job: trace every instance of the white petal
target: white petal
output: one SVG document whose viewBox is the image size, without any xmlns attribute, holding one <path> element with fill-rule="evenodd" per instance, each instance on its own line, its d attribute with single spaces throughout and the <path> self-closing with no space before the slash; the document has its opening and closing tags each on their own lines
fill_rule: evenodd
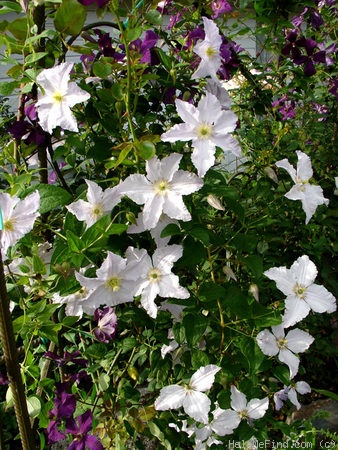
<svg viewBox="0 0 338 450">
<path fill-rule="evenodd" d="M 223 410 L 218 411 L 211 423 L 211 427 L 214 432 L 219 436 L 224 436 L 232 433 L 235 428 L 237 428 L 241 420 L 237 412 L 236 412 L 231 409 Z"/>
<path fill-rule="evenodd" d="M 269 406 L 269 401 L 267 396 L 266 398 L 259 400 L 261 399 L 254 399 L 250 400 L 247 406 L 247 409 L 248 417 L 252 419 L 258 419 L 262 418 L 265 414 Z"/>
<path fill-rule="evenodd" d="M 125 269 L 127 260 L 116 254 L 108 250 L 106 259 L 103 262 L 100 268 L 96 272 L 97 277 L 102 280 L 107 281 L 111 276 L 116 276 L 120 273 Z"/>
<path fill-rule="evenodd" d="M 102 201 L 103 195 L 103 191 L 101 187 L 96 183 L 90 180 L 85 180 L 86 183 L 88 187 L 87 194 L 87 200 L 92 204 L 100 203 Z"/>
<path fill-rule="evenodd" d="M 297 374 L 299 365 L 299 358 L 286 348 L 282 348 L 284 349 L 281 349 L 279 354 L 278 357 L 280 361 L 288 365 L 290 372 L 290 379 L 291 379 Z"/>
<path fill-rule="evenodd" d="M 310 346 L 313 343 L 314 339 L 310 334 L 302 330 L 298 329 L 294 329 L 290 331 L 289 331 L 287 335 L 286 334 L 287 345 L 286 343 L 287 348 L 291 350 L 292 352 L 299 353 L 306 351 Z"/>
<path fill-rule="evenodd" d="M 294 182 L 296 183 L 297 175 L 296 169 L 289 163 L 288 159 L 282 159 L 284 160 L 277 161 L 275 164 L 277 167 L 285 169 L 289 174 Z"/>
<path fill-rule="evenodd" d="M 194 389 L 203 392 L 211 388 L 212 384 L 214 383 L 215 375 L 221 368 L 215 365 L 210 364 L 206 366 L 202 367 L 195 372 L 191 378 L 189 385 L 191 389 Z"/>
<path fill-rule="evenodd" d="M 161 135 L 161 140 L 165 142 L 170 142 L 185 141 L 189 141 L 196 137 L 196 135 L 195 128 L 185 123 L 181 123 L 183 124 L 177 124 L 175 125 L 170 129 L 166 132 Z"/>
<path fill-rule="evenodd" d="M 196 421 L 206 424 L 208 423 L 208 415 L 210 410 L 211 402 L 207 395 L 202 392 L 191 390 L 187 390 L 187 393 L 183 401 L 183 407 L 185 412 Z"/>
<path fill-rule="evenodd" d="M 158 268 L 163 273 L 170 273 L 174 263 L 180 258 L 182 257 L 183 251 L 183 247 L 180 245 L 168 245 L 170 246 L 161 247 L 156 249 L 153 255 L 153 260 L 154 266 Z"/>
<path fill-rule="evenodd" d="M 178 171 L 180 162 L 182 158 L 182 155 L 177 153 L 173 153 L 168 156 L 164 157 L 160 162 L 156 156 L 146 162 L 147 178 L 153 183 L 159 180 L 171 181 L 175 173 Z"/>
<path fill-rule="evenodd" d="M 311 261 L 307 255 L 303 255 L 294 262 L 290 268 L 290 273 L 292 274 L 292 278 L 302 286 L 306 287 L 312 284 L 316 277 L 318 272 L 315 264 Z"/>
<path fill-rule="evenodd" d="M 304 181 L 308 181 L 313 176 L 313 172 L 311 162 L 311 160 L 308 155 L 300 151 L 296 151 L 297 157 L 298 157 L 297 170 L 297 176 L 300 180 Z"/>
<path fill-rule="evenodd" d="M 292 404 L 296 406 L 296 407 L 298 411 L 301 407 L 300 403 L 299 402 L 297 397 L 297 393 L 295 389 L 291 387 L 288 393 L 288 398 Z"/>
<path fill-rule="evenodd" d="M 175 103 L 178 115 L 179 115 L 184 122 L 192 127 L 194 127 L 198 124 L 199 120 L 199 114 L 198 110 L 195 106 L 188 102 L 180 100 L 181 99 L 176 99 Z"/>
<path fill-rule="evenodd" d="M 233 385 L 231 387 L 231 406 L 235 411 L 240 412 L 246 410 L 247 404 L 247 399 L 245 395 L 241 392 Z"/>
<path fill-rule="evenodd" d="M 191 220 L 191 216 L 187 208 L 184 203 L 181 195 L 175 192 L 169 192 L 163 204 L 163 212 L 171 218 L 184 221 L 188 221 Z"/>
<path fill-rule="evenodd" d="M 279 324 L 281 325 L 272 326 L 271 328 L 274 335 L 279 340 L 284 338 L 285 336 L 284 328 L 283 324 Z"/>
<path fill-rule="evenodd" d="M 178 170 L 172 178 L 171 189 L 172 192 L 182 195 L 188 195 L 192 193 L 197 191 L 203 187 L 203 180 L 193 173 L 181 170 Z"/>
<path fill-rule="evenodd" d="M 272 356 L 276 355 L 279 351 L 279 348 L 277 344 L 276 338 L 269 330 L 265 329 L 266 330 L 263 330 L 259 333 L 258 334 L 256 338 L 257 343 L 261 350 L 265 355 Z"/>
<path fill-rule="evenodd" d="M 274 267 L 264 272 L 264 275 L 270 279 L 276 282 L 277 288 L 286 295 L 292 294 L 294 291 L 294 287 L 295 283 L 291 275 L 290 277 L 290 270 L 285 267 Z"/>
<path fill-rule="evenodd" d="M 237 139 L 233 136 L 229 134 L 220 136 L 216 135 L 212 137 L 212 142 L 217 146 L 221 148 L 225 152 L 229 152 L 233 153 L 236 157 L 241 157 L 242 155 L 242 151 L 239 143 Z"/>
<path fill-rule="evenodd" d="M 143 212 L 143 222 L 146 229 L 150 229 L 154 228 L 157 224 L 164 209 L 165 202 L 166 198 L 162 195 L 155 195 L 152 197 L 148 198 L 144 205 Z"/>
<path fill-rule="evenodd" d="M 296 391 L 301 394 L 306 394 L 311 392 L 311 388 L 309 384 L 307 382 L 303 381 L 300 381 L 296 383 L 295 386 Z"/>
<path fill-rule="evenodd" d="M 215 161 L 215 154 L 216 148 L 214 144 L 209 140 L 197 140 L 193 142 L 194 148 L 191 157 L 192 162 L 197 169 L 199 177 L 204 177 L 207 171 L 214 165 Z"/>
<path fill-rule="evenodd" d="M 66 100 L 69 107 L 71 107 L 79 103 L 84 102 L 90 98 L 90 94 L 82 89 L 74 82 L 70 82 L 67 89 Z"/>
<path fill-rule="evenodd" d="M 157 283 L 149 282 L 148 284 L 143 290 L 141 298 L 141 304 L 142 306 L 150 317 L 155 318 L 157 317 L 157 313 L 158 309 L 157 305 L 155 304 L 155 300 L 159 292 L 159 287 Z"/>
<path fill-rule="evenodd" d="M 119 186 L 119 188 L 121 195 L 125 195 L 132 199 L 132 200 L 138 204 L 144 204 L 148 199 L 153 197 L 155 194 L 153 190 L 153 186 L 145 176 L 141 174 L 132 174 L 125 179 Z"/>
<path fill-rule="evenodd" d="M 282 319 L 284 328 L 287 328 L 297 323 L 307 316 L 310 312 L 310 308 L 306 301 L 294 295 L 294 296 L 286 298 L 285 303 L 285 311 Z"/>
<path fill-rule="evenodd" d="M 186 389 L 181 386 L 175 385 L 171 385 L 165 387 L 160 390 L 160 395 L 156 400 L 154 405 L 156 410 L 161 410 L 176 409 L 181 407 L 185 398 L 187 393 Z"/>
<path fill-rule="evenodd" d="M 307 288 L 306 292 L 305 301 L 314 312 L 321 313 L 325 312 L 330 313 L 335 312 L 337 308 L 336 301 L 335 297 L 324 287 L 320 285 L 313 284 Z"/>
</svg>

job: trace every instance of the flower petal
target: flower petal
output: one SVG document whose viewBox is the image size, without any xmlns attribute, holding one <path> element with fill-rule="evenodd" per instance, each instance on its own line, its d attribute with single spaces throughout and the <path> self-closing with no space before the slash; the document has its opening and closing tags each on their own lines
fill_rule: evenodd
<svg viewBox="0 0 338 450">
<path fill-rule="evenodd" d="M 188 390 L 186 396 L 183 401 L 183 407 L 185 412 L 196 421 L 206 424 L 208 423 L 208 415 L 210 410 L 211 402 L 207 395 L 202 392 L 192 390 Z"/>
<path fill-rule="evenodd" d="M 184 387 L 176 385 L 171 385 L 165 387 L 160 390 L 160 395 L 156 400 L 154 405 L 156 410 L 161 410 L 176 409 L 181 407 L 186 396 L 187 391 Z"/>
<path fill-rule="evenodd" d="M 191 378 L 189 385 L 191 389 L 197 390 L 203 392 L 211 388 L 212 384 L 214 383 L 215 375 L 221 368 L 215 365 L 212 364 L 202 367 L 195 372 Z"/>
<path fill-rule="evenodd" d="M 254 399 L 250 400 L 247 406 L 247 413 L 249 418 L 252 419 L 258 419 L 262 418 L 265 414 L 269 406 L 269 401 L 268 397 L 263 398 L 265 399 Z"/>
<path fill-rule="evenodd" d="M 321 313 L 325 312 L 330 313 L 335 312 L 337 308 L 336 301 L 335 297 L 324 287 L 320 285 L 313 284 L 307 288 L 306 292 L 305 301 L 314 312 Z"/>
<path fill-rule="evenodd" d="M 314 339 L 310 334 L 302 330 L 298 329 L 294 329 L 290 331 L 289 331 L 287 335 L 286 334 L 287 345 L 286 343 L 287 348 L 291 350 L 292 352 L 299 353 L 306 351 L 310 346 L 313 343 Z"/>
<path fill-rule="evenodd" d="M 261 350 L 265 355 L 271 356 L 275 356 L 279 352 L 279 348 L 277 344 L 276 338 L 269 330 L 265 329 L 266 330 L 263 330 L 259 333 L 258 334 L 256 338 L 257 343 Z"/>
<path fill-rule="evenodd" d="M 281 349 L 278 356 L 279 360 L 287 365 L 288 365 L 290 372 L 290 379 L 291 379 L 297 374 L 299 365 L 299 358 L 286 348 L 282 348 L 284 349 Z"/>
</svg>

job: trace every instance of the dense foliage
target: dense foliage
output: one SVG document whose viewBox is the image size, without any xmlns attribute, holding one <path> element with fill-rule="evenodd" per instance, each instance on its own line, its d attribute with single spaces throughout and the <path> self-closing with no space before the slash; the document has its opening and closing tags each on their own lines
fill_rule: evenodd
<svg viewBox="0 0 338 450">
<path fill-rule="evenodd" d="M 1 361 L 2 448 L 15 449 L 20 436 L 24 448 L 47 448 L 61 441 L 68 449 L 101 448 L 155 448 L 178 449 L 230 448 L 235 442 L 243 448 L 260 448 L 261 442 L 316 445 L 320 433 L 308 422 L 290 422 L 291 411 L 320 397 L 337 399 L 333 366 L 337 367 L 336 256 L 338 110 L 337 31 L 338 11 L 333 0 L 293 2 L 174 2 L 86 0 L 32 1 L 0 1 L 2 62 L 9 65 L 8 80 L 0 84 L 0 95 L 19 99 L 17 116 L 2 103 L 0 203 L 2 214 L 1 250 L 6 284 L 1 287 L 1 334 L 3 354 Z M 257 54 L 250 53 L 237 43 L 244 37 L 256 40 Z M 24 401 L 17 395 L 18 369 L 23 382 Z M 89 23 L 89 4 L 96 7 L 97 22 Z M 18 350 L 13 361 L 8 355 L 13 345 Z M 256 19 L 255 29 L 248 25 L 248 19 Z M 11 413 L 14 405 L 19 428 Z"/>
</svg>

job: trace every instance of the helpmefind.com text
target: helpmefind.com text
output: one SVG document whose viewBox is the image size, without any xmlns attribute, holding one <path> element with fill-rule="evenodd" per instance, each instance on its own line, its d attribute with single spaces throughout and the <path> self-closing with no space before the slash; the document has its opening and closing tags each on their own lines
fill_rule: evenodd
<svg viewBox="0 0 338 450">
<path fill-rule="evenodd" d="M 338 449 L 338 443 L 332 440 L 329 441 L 323 440 L 316 444 L 313 443 L 289 439 L 285 441 L 276 441 L 267 439 L 267 440 L 260 441 L 254 438 L 249 441 L 229 441 L 226 448 L 230 450 L 241 449 L 247 450 L 270 449 L 315 449 L 313 450 L 322 449 L 330 449 L 332 450 L 336 448 Z"/>
</svg>

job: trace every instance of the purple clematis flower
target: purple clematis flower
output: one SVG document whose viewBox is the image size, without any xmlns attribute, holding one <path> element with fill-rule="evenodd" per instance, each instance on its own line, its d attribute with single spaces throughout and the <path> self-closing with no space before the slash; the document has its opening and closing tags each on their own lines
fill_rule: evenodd
<svg viewBox="0 0 338 450">
<path fill-rule="evenodd" d="M 90 4 L 97 3 L 97 6 L 100 8 L 108 4 L 109 0 L 78 0 L 78 2 L 85 6 L 92 5 Z"/>
<path fill-rule="evenodd" d="M 232 9 L 229 3 L 225 0 L 217 0 L 211 2 L 211 7 L 213 11 L 214 14 L 210 17 L 213 19 L 216 19 L 220 14 L 229 13 L 233 10 Z"/>
<path fill-rule="evenodd" d="M 71 353 L 67 351 L 65 351 L 63 356 L 60 356 L 50 351 L 45 352 L 44 356 L 47 358 L 53 359 L 56 363 L 58 367 L 64 366 L 65 365 L 69 363 L 73 363 L 85 366 L 85 368 L 88 364 L 88 361 L 85 359 L 80 357 L 80 351 L 77 350 Z"/>
<path fill-rule="evenodd" d="M 300 65 L 304 64 L 304 74 L 307 76 L 315 75 L 316 71 L 314 63 L 322 63 L 326 64 L 326 53 L 322 50 L 315 52 L 315 50 L 317 47 L 317 42 L 311 39 L 307 39 L 303 37 L 298 40 L 298 47 L 304 47 L 307 55 L 303 54 L 298 57 L 294 58 L 293 57 L 293 61 L 296 65 Z"/>
<path fill-rule="evenodd" d="M 101 310 L 97 308 L 94 313 L 94 320 L 98 322 L 97 326 L 94 330 L 94 333 L 97 339 L 102 342 L 107 343 L 113 339 L 116 333 L 117 329 L 117 317 L 115 313 L 114 308 L 109 306 Z"/>
<path fill-rule="evenodd" d="M 338 77 L 337 77 L 330 81 L 330 87 L 329 92 L 333 95 L 334 95 L 338 103 Z"/>
<path fill-rule="evenodd" d="M 75 419 L 71 418 L 66 421 L 66 433 L 73 435 L 73 441 L 68 448 L 68 450 L 84 450 L 87 448 L 91 450 L 104 450 L 104 448 L 96 436 L 87 434 L 92 430 L 92 412 L 89 410 L 77 417 L 77 424 Z"/>
<path fill-rule="evenodd" d="M 300 49 L 298 48 L 299 44 L 298 45 L 299 39 L 299 31 L 295 29 L 293 29 L 287 34 L 286 39 L 288 41 L 284 46 L 281 51 L 282 54 L 289 57 L 293 60 L 300 57 L 302 53 Z"/>
<path fill-rule="evenodd" d="M 139 39 L 133 41 L 130 45 L 131 50 L 137 51 L 143 56 L 139 59 L 141 63 L 147 63 L 151 65 L 155 63 L 153 53 L 152 55 L 151 49 L 155 46 L 157 41 L 158 41 L 159 37 L 156 33 L 151 30 L 147 30 L 145 34 L 145 38 L 143 40 Z"/>
</svg>

